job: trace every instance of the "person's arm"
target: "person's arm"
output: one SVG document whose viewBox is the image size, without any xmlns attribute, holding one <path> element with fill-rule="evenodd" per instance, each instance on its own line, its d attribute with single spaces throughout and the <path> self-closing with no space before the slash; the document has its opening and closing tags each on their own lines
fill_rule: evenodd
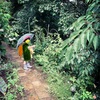
<svg viewBox="0 0 100 100">
<path fill-rule="evenodd" d="M 35 47 L 35 45 L 31 45 L 33 46 L 28 46 L 28 50 L 29 49 L 31 48 L 31 49 Z"/>
<path fill-rule="evenodd" d="M 31 54 L 33 54 L 34 53 L 33 48 L 36 46 L 34 45 L 30 46 L 28 46 L 29 51 L 30 49 Z"/>
</svg>

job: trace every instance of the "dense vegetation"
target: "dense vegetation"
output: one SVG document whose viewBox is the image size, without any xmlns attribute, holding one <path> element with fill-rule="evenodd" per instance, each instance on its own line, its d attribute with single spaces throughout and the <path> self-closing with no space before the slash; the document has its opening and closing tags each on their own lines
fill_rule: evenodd
<svg viewBox="0 0 100 100">
<path fill-rule="evenodd" d="M 0 100 L 18 100 L 22 98 L 24 96 L 23 91 L 23 86 L 20 85 L 20 83 L 16 68 L 17 66 L 11 63 L 12 62 L 8 62 L 4 64 L 3 63 L 1 68 L 0 66 L 0 76 L 3 77 L 3 78 L 5 81 L 7 85 L 7 89 L 4 94 L 5 95 L 1 94 L 1 91 L 0 93 Z M 3 82 L 1 82 L 0 85 L 3 85 L 1 83 Z"/>
<path fill-rule="evenodd" d="M 0 79 L 0 100 L 13 100 L 17 99 L 18 100 L 20 97 L 20 100 L 23 95 L 24 97 L 23 92 L 23 87 L 20 85 L 18 84 L 20 83 L 19 80 L 17 73 L 17 69 L 16 71 L 17 66 L 12 64 L 12 63 L 7 60 L 5 56 L 6 52 L 6 49 L 4 45 L 3 44 L 4 41 L 5 43 L 9 44 L 14 42 L 12 41 L 15 35 L 12 31 L 12 29 L 9 23 L 9 21 L 11 17 L 11 3 L 9 2 L 5 2 L 2 0 L 2 1 L 0 0 L 0 78 L 2 77 L 6 83 L 7 85 L 7 91 L 6 88 L 5 88 L 3 83 Z M 4 93 L 5 94 L 1 93 L 1 89 L 3 93 L 4 91 Z M 1 88 L 2 86 L 2 90 Z"/>
<path fill-rule="evenodd" d="M 0 26 L 4 31 L 0 33 L 0 38 L 6 40 L 12 40 L 13 46 L 16 42 L 19 34 L 19 36 L 20 36 L 25 33 L 32 32 L 35 36 L 33 40 L 34 44 L 36 45 L 34 57 L 36 64 L 43 69 L 44 72 L 47 73 L 48 77 L 48 81 L 50 84 L 51 90 L 59 100 L 92 100 L 96 98 L 99 100 L 100 98 L 100 72 L 99 74 L 100 69 L 99 64 L 100 66 L 100 14 L 99 16 L 100 10 L 100 4 L 99 6 L 100 1 L 98 0 L 73 0 L 75 2 L 69 2 L 72 1 L 72 0 L 66 1 L 68 0 L 13 0 L 9 1 L 11 2 L 7 2 L 0 4 L 0 15 L 2 14 L 2 16 L 0 16 L 0 21 L 1 21 Z M 2 55 L 4 51 L 0 45 L 0 54 Z M 10 3 L 10 7 L 7 5 L 7 9 L 3 4 Z M 8 9 L 9 8 L 11 7 L 14 9 L 10 9 L 10 15 Z M 5 12 L 4 8 L 5 9 L 8 10 Z M 4 35 L 8 35 L 5 38 Z"/>
<path fill-rule="evenodd" d="M 1 59 L 3 55 L 4 57 L 5 51 L 5 49 L 2 45 L 2 41 L 6 41 L 6 43 L 8 39 L 7 38 L 7 36 L 9 32 L 9 20 L 11 16 L 10 15 L 10 10 L 9 9 L 10 3 L 4 2 L 5 3 L 0 3 L 0 57 Z M 4 38 L 5 36 L 6 38 Z M 7 6 L 7 7 L 6 8 L 6 6 Z"/>
</svg>

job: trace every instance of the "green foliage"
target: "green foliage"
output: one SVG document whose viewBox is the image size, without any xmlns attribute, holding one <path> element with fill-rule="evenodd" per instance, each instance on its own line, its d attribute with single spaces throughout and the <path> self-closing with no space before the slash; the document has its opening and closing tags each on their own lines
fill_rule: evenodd
<svg viewBox="0 0 100 100">
<path fill-rule="evenodd" d="M 56 63 L 56 61 L 59 59 L 57 59 L 61 49 L 61 45 L 62 41 L 58 34 L 56 32 L 54 35 L 50 33 L 50 35 L 49 33 L 47 37 L 44 37 L 44 33 L 40 34 L 39 35 L 37 34 L 36 33 L 36 37 L 35 46 L 36 44 L 35 51 L 35 56 L 36 54 L 35 58 L 37 62 L 41 65 L 45 65 L 44 66 L 48 64 L 48 63 L 52 61 Z"/>
<path fill-rule="evenodd" d="M 7 100 L 15 100 L 17 98 L 17 94 L 23 95 L 23 87 L 20 85 L 18 85 L 18 77 L 17 70 L 15 69 L 13 69 L 13 72 L 9 74 L 8 72 L 9 75 L 7 75 L 8 85 L 8 91 L 5 98 L 7 98 Z"/>
<path fill-rule="evenodd" d="M 95 91 L 94 90 L 94 86 L 96 79 L 96 75 L 93 74 L 97 73 L 100 77 L 99 72 L 99 67 L 98 69 L 100 59 L 100 55 L 99 51 L 100 45 L 100 38 L 99 34 L 100 30 L 99 7 L 99 0 L 85 0 L 85 4 L 83 1 L 79 1 L 76 5 L 68 1 L 52 0 L 40 0 L 18 0 L 18 5 L 20 10 L 16 10 L 13 14 L 12 29 L 12 34 L 15 33 L 21 35 L 22 33 L 33 32 L 34 32 L 35 36 L 35 40 L 34 41 L 36 46 L 35 48 L 35 52 L 34 57 L 37 64 L 42 67 L 43 71 L 48 74 L 48 80 L 52 89 L 52 93 L 53 91 L 57 96 L 59 100 L 92 100 L 93 95 Z M 67 40 L 63 41 L 60 37 L 60 35 L 62 38 Z M 74 92 L 72 91 L 73 89 L 74 87 Z"/>
<path fill-rule="evenodd" d="M 94 53 L 93 52 L 89 53 L 89 50 L 86 54 L 86 51 L 80 53 L 82 57 L 81 59 L 79 56 L 80 60 L 78 64 L 76 62 L 78 60 L 74 59 L 75 61 L 73 65 L 72 68 L 73 70 L 69 73 L 72 74 L 76 75 L 75 78 L 78 74 L 80 77 L 80 78 L 76 80 L 77 79 L 71 79 L 71 76 L 66 76 L 65 71 L 63 74 L 63 71 L 59 72 L 62 68 L 63 67 L 58 65 L 61 63 L 61 60 L 59 60 L 59 55 L 62 48 L 61 47 L 62 42 L 59 37 L 57 39 L 53 40 L 51 36 L 51 39 L 50 37 L 44 38 L 43 35 L 39 35 L 41 36 L 37 37 L 38 43 L 37 40 L 35 44 L 36 46 L 35 53 L 34 57 L 37 63 L 37 64 L 41 65 L 44 72 L 48 74 L 48 81 L 50 85 L 51 89 L 51 90 L 58 98 L 58 100 L 66 100 L 68 98 L 70 100 L 73 98 L 75 98 L 75 100 L 88 99 L 92 100 L 92 93 L 86 90 L 87 86 L 86 84 L 87 84 L 92 87 L 93 87 L 93 83 L 91 82 L 92 78 L 87 78 L 87 76 L 92 75 L 93 70 L 94 70 L 91 64 L 89 66 L 88 63 L 89 63 L 87 59 L 85 59 L 85 56 L 89 56 Z M 70 89 L 74 84 L 77 89 L 77 90 L 74 96 L 72 97 Z M 45 48 L 43 48 L 44 41 L 45 43 L 46 41 Z M 70 69 L 70 67 L 66 66 L 64 67 L 69 68 L 69 71 Z M 87 67 L 86 64 L 84 64 L 87 60 Z M 39 41 L 39 40 L 41 40 L 40 44 Z M 84 70 L 85 67 L 86 70 Z M 92 57 L 91 60 L 93 59 Z M 85 78 L 86 76 L 86 80 Z M 84 96 L 85 94 L 85 98 Z M 85 65 L 82 65 L 83 64 Z M 82 68 L 83 67 L 83 70 Z M 81 91 L 78 91 L 79 90 Z M 83 95 L 80 95 L 81 94 Z"/>
<path fill-rule="evenodd" d="M 99 43 L 100 37 L 98 32 L 99 32 L 100 23 L 98 23 L 99 19 L 98 17 L 98 13 L 97 11 L 99 8 L 98 2 L 93 2 L 87 10 L 86 15 L 84 16 L 79 17 L 76 22 L 73 23 L 67 30 L 67 31 L 71 30 L 73 31 L 70 36 L 70 38 L 66 39 L 63 44 L 63 48 L 67 48 L 66 56 L 67 54 L 71 54 L 70 52 L 73 52 L 73 54 L 79 52 L 80 52 L 81 49 L 86 49 L 86 47 L 94 47 L 95 50 L 97 50 L 100 45 L 100 41 Z M 69 62 L 70 61 L 72 56 L 71 55 L 70 60 L 69 58 L 65 59 Z M 72 48 L 72 44 L 74 48 L 72 50 L 71 47 Z M 97 8 L 97 10 L 93 10 L 96 8 Z M 91 11 L 92 13 L 89 12 Z M 95 12 L 95 17 L 94 15 Z M 71 51 L 69 50 L 71 49 Z"/>
<path fill-rule="evenodd" d="M 9 2 L 2 1 L 0 4 L 0 59 L 4 56 L 5 56 L 6 51 L 4 45 L 3 47 L 2 42 L 6 42 L 8 44 L 14 44 L 14 41 L 17 39 L 14 39 L 18 36 L 17 33 L 13 32 L 11 27 L 9 21 L 11 18 L 11 3 Z"/>
<path fill-rule="evenodd" d="M 5 49 L 2 45 L 2 41 L 7 42 L 7 38 L 4 38 L 8 35 L 7 34 L 9 31 L 10 26 L 9 25 L 9 19 L 11 18 L 9 8 L 10 7 L 10 3 L 6 2 L 1 2 L 0 5 L 0 59 L 2 55 L 3 57 L 5 54 Z"/>
<path fill-rule="evenodd" d="M 18 0 L 18 3 L 21 4 L 27 3 L 29 0 Z"/>
<path fill-rule="evenodd" d="M 91 85 L 90 80 L 91 79 L 87 78 L 85 80 L 81 78 L 77 79 L 75 78 L 77 77 L 72 77 L 68 80 L 72 83 L 71 91 L 73 86 L 74 89 L 75 87 L 75 91 L 73 96 L 68 98 L 68 100 L 74 100 L 72 99 L 79 100 L 93 100 L 92 97 L 92 93 L 88 91 L 87 90 L 87 85 L 85 84 L 89 83 L 89 85 Z"/>
<path fill-rule="evenodd" d="M 96 73 L 98 69 L 100 57 L 99 54 L 100 41 L 99 43 L 100 38 L 99 33 L 100 30 L 99 29 L 100 25 L 99 20 L 99 9 L 99 1 L 97 2 L 91 2 L 88 6 L 88 8 L 85 15 L 80 17 L 74 22 L 67 28 L 64 27 L 66 32 L 63 33 L 69 34 L 67 33 L 71 32 L 70 37 L 68 37 L 65 41 L 61 42 L 57 42 L 58 40 L 53 45 L 52 42 L 49 42 L 49 39 L 46 40 L 46 37 L 42 36 L 43 41 L 38 41 L 42 39 L 40 38 L 36 39 L 38 40 L 36 46 L 39 47 L 40 52 L 36 53 L 36 54 L 35 57 L 35 58 L 38 63 L 38 64 L 42 65 L 43 70 L 50 76 L 49 80 L 54 93 L 56 94 L 59 99 L 60 100 L 67 100 L 65 99 L 74 100 L 93 100 L 94 86 L 95 78 L 94 73 Z M 75 88 L 74 94 L 70 96 L 70 92 L 68 88 L 64 88 L 65 84 L 68 85 L 66 81 L 64 85 L 61 77 L 60 78 L 60 73 L 64 71 L 65 71 L 67 75 L 69 74 L 72 79 L 68 78 L 70 79 L 66 80 L 70 82 L 72 87 L 74 86 Z M 65 96 L 65 92 L 69 94 L 69 97 Z M 36 47 L 36 52 L 39 50 Z M 43 13 L 45 11 L 39 10 Z M 56 52 L 56 49 L 59 51 L 60 52 Z M 58 46 L 58 44 L 60 48 L 57 48 Z M 47 9 L 46 7 L 48 6 L 45 6 L 46 10 Z M 43 45 L 43 44 L 45 44 L 44 48 Z M 61 87 L 61 88 L 58 88 L 58 86 Z M 59 77 L 57 76 L 59 73 Z M 57 84 L 55 87 L 55 83 Z M 63 77 L 65 77 L 66 76 L 61 76 Z M 63 84 L 63 87 L 62 85 L 60 84 Z M 47 8 L 50 9 L 52 8 Z M 73 78 L 74 76 L 74 80 Z"/>
<path fill-rule="evenodd" d="M 99 45 L 99 41 L 100 37 L 99 36 L 95 36 L 93 41 L 94 49 L 96 50 L 97 49 Z"/>
<path fill-rule="evenodd" d="M 97 2 L 91 2 L 87 10 L 86 15 L 79 17 L 71 26 L 66 29 L 68 32 L 71 31 L 72 31 L 70 37 L 63 42 L 63 47 L 60 58 L 61 59 L 63 63 L 62 63 L 59 65 L 63 68 L 66 68 L 69 73 L 77 78 L 76 83 L 76 88 L 77 88 L 81 91 L 77 91 L 74 96 L 78 98 L 74 100 L 92 100 L 92 92 L 89 92 L 93 90 L 88 90 L 89 86 L 91 86 L 91 88 L 94 88 L 93 85 L 95 77 L 90 77 L 95 73 L 94 71 L 99 69 L 99 68 L 95 66 L 98 66 L 99 62 L 97 62 L 98 57 L 99 59 L 98 51 L 99 53 L 100 41 L 99 31 L 100 23 L 98 22 L 99 20 L 99 1 L 95 1 Z M 71 65 L 70 66 L 70 67 L 67 66 Z M 94 68 L 96 67 L 97 69 Z M 83 80 L 83 85 L 82 83 Z M 80 83 L 77 83 L 78 82 Z"/>
<path fill-rule="evenodd" d="M 56 93 L 55 94 L 58 98 L 58 100 L 64 100 L 70 96 L 71 96 L 70 85 L 69 81 L 68 83 L 69 77 L 70 76 L 65 76 L 67 75 L 62 72 L 61 74 L 58 70 L 59 68 L 58 63 L 60 63 L 58 56 L 59 56 L 61 49 L 62 40 L 56 32 L 53 36 L 53 34 L 48 34 L 48 36 L 44 38 L 43 36 L 44 36 L 42 32 L 42 35 L 37 36 L 35 44 L 36 45 L 34 57 L 36 62 L 37 62 L 38 65 L 42 66 L 43 71 L 47 74 L 48 74 L 48 81 L 50 85 L 51 89 L 50 89 L 52 93 Z"/>
<path fill-rule="evenodd" d="M 5 64 L 2 64 L 2 68 L 0 70 L 1 75 L 4 74 L 2 77 L 6 79 L 7 85 L 7 94 L 6 92 L 5 97 L 1 97 L 7 100 L 16 100 L 16 99 L 19 94 L 20 98 L 23 94 L 23 88 L 20 84 L 19 86 L 19 78 L 17 73 L 17 69 L 13 67 L 16 65 L 14 65 L 9 62 Z"/>
<path fill-rule="evenodd" d="M 87 99 L 87 100 L 92 98 L 92 96 L 91 92 L 87 91 L 86 88 L 87 88 L 86 84 L 88 84 L 92 86 L 93 86 L 92 82 L 89 81 L 93 79 L 92 78 L 88 78 L 88 80 L 86 76 L 88 76 L 93 70 L 92 68 L 91 71 L 89 67 L 88 65 L 87 68 L 88 69 L 90 70 L 88 74 L 88 72 L 86 69 L 84 72 L 85 64 L 83 67 L 83 71 L 82 68 L 81 69 L 79 64 L 79 66 L 75 65 L 74 64 L 73 69 L 73 71 L 69 73 L 72 74 L 73 74 L 77 75 L 78 71 L 80 72 L 79 76 L 81 76 L 80 79 L 71 79 L 71 76 L 65 74 L 67 73 L 62 71 L 61 72 L 59 71 L 63 68 L 62 67 L 58 65 L 62 62 L 61 61 L 59 58 L 60 52 L 62 48 L 61 47 L 62 41 L 59 37 L 55 38 L 55 40 L 51 39 L 55 36 L 51 37 L 44 38 L 43 35 L 39 35 L 41 36 L 37 37 L 38 43 L 36 40 L 36 46 L 35 53 L 34 57 L 37 63 L 37 64 L 41 65 L 44 72 L 48 74 L 48 81 L 50 85 L 51 89 L 51 92 L 55 93 L 55 96 L 56 94 L 58 100 L 66 100 L 68 97 L 68 100 L 71 100 L 73 98 L 76 100 Z M 72 98 L 72 95 L 70 89 L 74 84 L 77 89 L 78 90 L 74 92 L 76 92 L 74 96 Z M 46 42 L 45 47 L 45 49 L 43 49 L 43 45 L 45 41 Z M 86 77 L 86 80 L 82 79 L 84 77 Z M 69 68 L 71 67 L 65 66 Z M 41 42 L 38 41 L 41 40 Z M 90 56 L 90 54 L 87 55 Z M 82 58 L 84 55 L 83 53 L 83 55 Z M 75 66 L 76 66 L 78 67 L 74 67 Z M 86 52 L 85 50 L 84 52 Z M 79 67 L 80 69 L 79 71 Z M 85 98 L 84 96 L 85 94 Z M 80 80 L 81 79 L 81 82 Z M 79 90 L 81 91 L 78 91 Z M 83 95 L 80 95 L 81 94 Z"/>
<path fill-rule="evenodd" d="M 20 36 L 22 33 L 26 33 L 30 31 L 30 28 L 32 30 L 35 26 L 33 25 L 37 22 L 36 17 L 37 16 L 34 16 L 36 12 L 35 9 L 36 11 L 37 7 L 35 7 L 35 2 L 28 2 L 29 3 L 25 3 L 23 7 L 22 5 L 22 9 L 19 9 L 21 10 L 13 14 L 12 27 L 13 32 L 15 32 L 19 34 Z M 21 1 L 23 2 L 27 2 L 25 0 L 21 0 L 20 1 L 21 4 Z"/>
<path fill-rule="evenodd" d="M 70 92 L 71 83 L 69 81 L 69 76 L 65 75 L 64 73 L 60 73 L 55 70 L 52 70 L 52 66 L 51 69 L 49 72 L 48 77 L 48 81 L 50 85 L 51 91 L 52 93 L 56 93 L 54 94 L 58 97 L 57 100 L 65 100 L 69 97 L 71 97 L 71 90 Z"/>
<path fill-rule="evenodd" d="M 35 30 L 38 28 L 42 28 L 42 30 L 44 30 L 48 28 L 49 25 L 49 27 L 51 31 L 51 32 L 55 32 L 55 28 L 63 37 L 63 34 L 67 32 L 66 29 L 70 25 L 81 15 L 84 15 L 85 11 L 86 5 L 82 4 L 80 4 L 84 6 L 76 5 L 78 6 L 76 6 L 69 2 L 65 2 L 65 3 L 62 1 L 54 0 L 56 1 L 48 0 L 43 1 L 45 0 L 38 1 L 40 0 L 33 1 L 31 0 L 19 0 L 18 2 L 23 4 L 22 6 L 18 5 L 20 6 L 20 11 L 14 13 L 13 18 L 14 16 L 14 20 L 12 22 L 13 27 L 13 31 L 18 33 L 19 34 L 29 32 L 29 30 L 34 31 L 32 32 L 36 32 Z M 30 26 L 30 30 L 29 28 Z"/>
</svg>

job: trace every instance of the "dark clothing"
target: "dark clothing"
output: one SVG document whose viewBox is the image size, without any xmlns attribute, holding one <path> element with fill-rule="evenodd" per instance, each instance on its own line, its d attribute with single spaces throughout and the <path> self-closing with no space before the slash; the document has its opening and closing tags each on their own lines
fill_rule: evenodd
<svg viewBox="0 0 100 100">
<path fill-rule="evenodd" d="M 23 46 L 23 55 L 24 61 L 27 61 L 31 60 L 31 56 L 30 51 L 28 48 L 29 45 L 26 43 L 24 43 Z"/>
</svg>

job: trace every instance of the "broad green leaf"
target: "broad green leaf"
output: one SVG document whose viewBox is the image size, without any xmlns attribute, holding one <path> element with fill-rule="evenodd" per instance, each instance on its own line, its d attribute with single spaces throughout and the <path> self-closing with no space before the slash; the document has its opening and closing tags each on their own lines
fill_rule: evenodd
<svg viewBox="0 0 100 100">
<path fill-rule="evenodd" d="M 75 35 L 75 37 L 79 35 L 79 33 L 80 33 L 84 30 L 78 30 L 76 31 L 72 33 L 71 32 L 70 38 L 74 37 Z"/>
<path fill-rule="evenodd" d="M 68 46 L 68 44 L 74 40 L 80 33 L 81 32 L 83 31 L 81 30 L 77 31 L 76 31 L 71 34 L 70 38 L 66 39 L 63 43 L 63 47 L 61 48 L 66 48 L 64 47 Z"/>
<path fill-rule="evenodd" d="M 96 22 L 94 25 L 94 28 L 99 31 L 100 31 L 100 22 Z"/>
<path fill-rule="evenodd" d="M 92 10 L 96 4 L 96 2 L 93 3 L 89 6 L 87 10 L 88 12 Z"/>
<path fill-rule="evenodd" d="M 99 37 L 96 35 L 93 40 L 93 44 L 95 51 L 97 49 L 100 43 L 99 42 Z"/>
<path fill-rule="evenodd" d="M 66 54 L 66 58 L 68 62 L 69 61 L 73 58 L 72 57 L 74 51 L 72 46 L 68 47 Z"/>
<path fill-rule="evenodd" d="M 76 53 L 78 51 L 80 47 L 80 43 L 82 42 L 78 41 L 81 39 L 78 38 L 76 39 L 75 40 L 73 46 L 73 47 Z"/>
<path fill-rule="evenodd" d="M 82 28 L 81 27 L 85 25 L 85 21 L 84 20 L 82 21 L 79 23 L 78 22 L 75 26 L 77 31 L 78 30 Z"/>
<path fill-rule="evenodd" d="M 61 67 L 63 67 L 66 63 L 66 58 L 63 58 L 63 59 L 59 65 Z"/>
<path fill-rule="evenodd" d="M 78 23 L 86 17 L 84 16 L 80 16 L 82 17 L 79 17 L 77 21 Z"/>
<path fill-rule="evenodd" d="M 11 17 L 10 14 L 4 14 L 4 17 L 8 19 L 12 18 Z"/>
<path fill-rule="evenodd" d="M 86 35 L 87 34 L 83 33 L 81 35 L 81 44 L 84 49 L 86 47 L 87 37 L 86 39 Z"/>
<path fill-rule="evenodd" d="M 88 14 L 87 13 L 86 19 L 90 18 L 92 16 Z"/>
<path fill-rule="evenodd" d="M 59 57 L 59 59 L 63 59 L 62 58 L 65 54 L 67 50 L 67 48 L 66 48 L 62 50 L 61 51 Z"/>
<path fill-rule="evenodd" d="M 87 3 L 91 1 L 92 0 L 85 0 L 86 2 Z"/>
<path fill-rule="evenodd" d="M 87 30 L 87 34 L 86 32 L 87 36 L 87 40 L 89 41 L 90 37 L 90 30 Z"/>
<path fill-rule="evenodd" d="M 93 38 L 94 40 L 95 35 L 92 31 L 90 35 L 89 45 L 91 45 L 92 42 L 93 44 Z"/>
</svg>

